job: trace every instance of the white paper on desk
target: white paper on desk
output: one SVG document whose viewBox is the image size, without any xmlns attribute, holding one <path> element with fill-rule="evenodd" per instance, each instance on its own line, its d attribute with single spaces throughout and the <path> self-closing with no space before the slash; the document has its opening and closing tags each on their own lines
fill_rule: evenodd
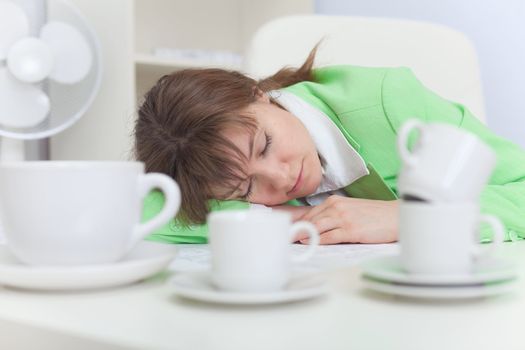
<svg viewBox="0 0 525 350">
<path fill-rule="evenodd" d="M 341 244 L 339 245 L 331 245 L 319 246 L 314 256 L 309 260 L 300 265 L 306 268 L 323 269 L 328 269 L 351 266 L 359 264 L 368 259 L 381 256 L 399 254 L 399 244 Z M 208 245 L 194 244 L 190 245 L 178 245 L 178 253 L 168 269 L 174 271 L 182 271 L 208 269 L 210 266 L 210 253 Z M 292 244 L 292 255 L 299 255 L 305 251 L 308 247 L 304 245 L 296 244 Z"/>
</svg>

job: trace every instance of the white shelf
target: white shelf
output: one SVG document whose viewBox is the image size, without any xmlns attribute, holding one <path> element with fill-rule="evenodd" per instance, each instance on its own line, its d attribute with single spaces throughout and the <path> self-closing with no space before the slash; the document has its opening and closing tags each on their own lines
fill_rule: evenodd
<svg viewBox="0 0 525 350">
<path fill-rule="evenodd" d="M 214 62 L 208 62 L 201 60 L 188 60 L 172 59 L 165 57 L 153 56 L 155 55 L 141 53 L 137 53 L 135 56 L 135 64 L 139 70 L 141 66 L 148 67 L 157 67 L 160 69 L 165 68 L 173 70 L 183 69 L 188 68 L 201 68 L 205 67 L 210 68 L 219 68 L 235 70 L 239 70 L 241 67 L 235 64 L 226 64 Z"/>
<path fill-rule="evenodd" d="M 241 67 L 237 65 L 222 64 L 214 62 L 207 62 L 203 60 L 189 60 L 173 59 L 165 57 L 159 57 L 154 55 L 142 53 L 135 53 L 134 60 L 136 75 L 136 95 L 139 101 L 147 90 L 156 83 L 157 80 L 164 75 L 173 73 L 175 71 L 190 68 L 219 68 L 231 70 L 239 70 Z"/>
<path fill-rule="evenodd" d="M 269 0 L 258 2 L 243 0 L 191 0 L 133 0 L 134 15 L 133 22 L 134 45 L 132 61 L 135 73 L 135 100 L 138 105 L 145 93 L 163 76 L 179 70 L 191 68 L 219 68 L 229 70 L 243 70 L 241 64 L 227 58 L 222 61 L 220 53 L 243 53 L 256 30 L 264 23 L 272 19 L 282 16 L 301 13 L 314 13 L 313 0 Z M 174 48 L 180 56 L 165 56 L 153 53 L 158 49 Z M 204 56 L 190 56 L 186 60 L 182 53 L 203 51 Z"/>
</svg>

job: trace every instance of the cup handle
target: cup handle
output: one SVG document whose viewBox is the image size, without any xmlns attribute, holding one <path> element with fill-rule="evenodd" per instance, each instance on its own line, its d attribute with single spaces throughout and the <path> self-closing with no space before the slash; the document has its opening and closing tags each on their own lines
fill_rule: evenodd
<svg viewBox="0 0 525 350">
<path fill-rule="evenodd" d="M 504 240 L 504 228 L 500 220 L 496 217 L 492 215 L 481 215 L 479 222 L 485 222 L 489 224 L 492 228 L 493 232 L 493 236 L 492 243 L 486 248 L 479 248 L 477 242 L 480 238 L 476 237 L 476 244 L 473 250 L 473 255 L 474 259 L 478 259 L 487 257 L 493 254 L 500 245 Z"/>
<path fill-rule="evenodd" d="M 421 133 L 423 129 L 423 123 L 415 119 L 411 119 L 404 123 L 398 135 L 397 142 L 397 146 L 400 156 L 404 163 L 410 166 L 415 166 L 417 162 L 417 158 L 408 150 L 408 140 L 409 136 L 413 129 L 417 129 Z"/>
<path fill-rule="evenodd" d="M 141 240 L 153 231 L 163 225 L 176 215 L 181 202 L 181 196 L 179 187 L 173 179 L 166 175 L 158 173 L 147 173 L 149 174 L 144 174 L 139 177 L 138 188 L 140 199 L 143 200 L 152 190 L 157 189 L 161 190 L 164 193 L 165 201 L 163 208 L 157 215 L 145 222 L 136 225 L 132 236 L 128 244 L 128 251 L 132 248 Z"/>
<path fill-rule="evenodd" d="M 298 256 L 294 256 L 292 259 L 292 262 L 303 262 L 311 258 L 319 245 L 319 234 L 315 226 L 309 222 L 305 221 L 300 221 L 293 224 L 290 231 L 290 237 L 293 241 L 293 239 L 299 231 L 306 230 L 309 236 L 309 248 L 302 254 Z"/>
</svg>

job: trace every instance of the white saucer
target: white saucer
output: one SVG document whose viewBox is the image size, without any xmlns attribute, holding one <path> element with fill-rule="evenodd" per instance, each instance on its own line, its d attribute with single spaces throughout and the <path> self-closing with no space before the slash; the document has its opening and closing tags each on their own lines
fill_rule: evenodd
<svg viewBox="0 0 525 350">
<path fill-rule="evenodd" d="M 423 299 L 460 299 L 477 298 L 490 296 L 505 293 L 512 291 L 517 283 L 516 279 L 488 285 L 452 286 L 426 286 L 422 285 L 418 286 L 398 284 L 371 280 L 365 277 L 362 282 L 366 288 L 379 292 L 401 296 Z"/>
<path fill-rule="evenodd" d="M 189 272 L 181 272 L 170 279 L 168 283 L 177 295 L 186 298 L 201 301 L 225 304 L 265 304 L 280 303 L 303 300 L 313 298 L 321 295 L 327 292 L 325 280 L 318 274 L 299 272 L 293 274 L 288 284 L 283 290 L 275 292 L 259 293 L 250 293 L 221 291 L 212 285 L 209 271 L 193 271 Z"/>
<path fill-rule="evenodd" d="M 144 241 L 138 244 L 128 255 L 118 262 L 109 264 L 54 267 L 42 267 L 25 265 L 17 260 L 9 251 L 6 246 L 0 246 L 0 285 L 26 289 L 49 290 L 75 290 L 111 287 L 132 283 L 146 278 L 164 269 L 175 256 L 175 246 Z"/>
<path fill-rule="evenodd" d="M 404 271 L 401 265 L 399 256 L 387 256 L 368 261 L 363 267 L 363 275 L 370 279 L 413 285 L 424 285 L 428 286 L 433 285 L 442 287 L 451 286 L 458 286 L 477 285 L 515 279 L 517 276 L 517 272 L 515 266 L 506 260 L 495 258 L 488 258 L 479 262 L 475 265 L 472 273 L 468 274 L 444 275 L 433 275 L 411 274 Z"/>
</svg>

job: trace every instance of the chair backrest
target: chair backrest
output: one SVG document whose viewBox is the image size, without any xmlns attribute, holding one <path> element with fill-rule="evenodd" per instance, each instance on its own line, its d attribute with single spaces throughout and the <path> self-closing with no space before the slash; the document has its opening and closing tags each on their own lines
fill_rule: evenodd
<svg viewBox="0 0 525 350">
<path fill-rule="evenodd" d="M 478 60 L 474 47 L 464 34 L 443 26 L 430 23 L 407 20 L 341 16 L 305 15 L 285 17 L 266 23 L 254 35 L 245 54 L 245 72 L 256 78 L 267 76 L 272 74 L 284 66 L 298 66 L 303 62 L 314 45 L 324 38 L 317 55 L 316 66 L 323 66 L 333 64 L 347 64 L 367 66 L 405 66 L 411 68 L 423 84 L 444 98 L 464 104 L 468 108 L 481 120 L 485 122 L 485 117 Z"/>
</svg>

